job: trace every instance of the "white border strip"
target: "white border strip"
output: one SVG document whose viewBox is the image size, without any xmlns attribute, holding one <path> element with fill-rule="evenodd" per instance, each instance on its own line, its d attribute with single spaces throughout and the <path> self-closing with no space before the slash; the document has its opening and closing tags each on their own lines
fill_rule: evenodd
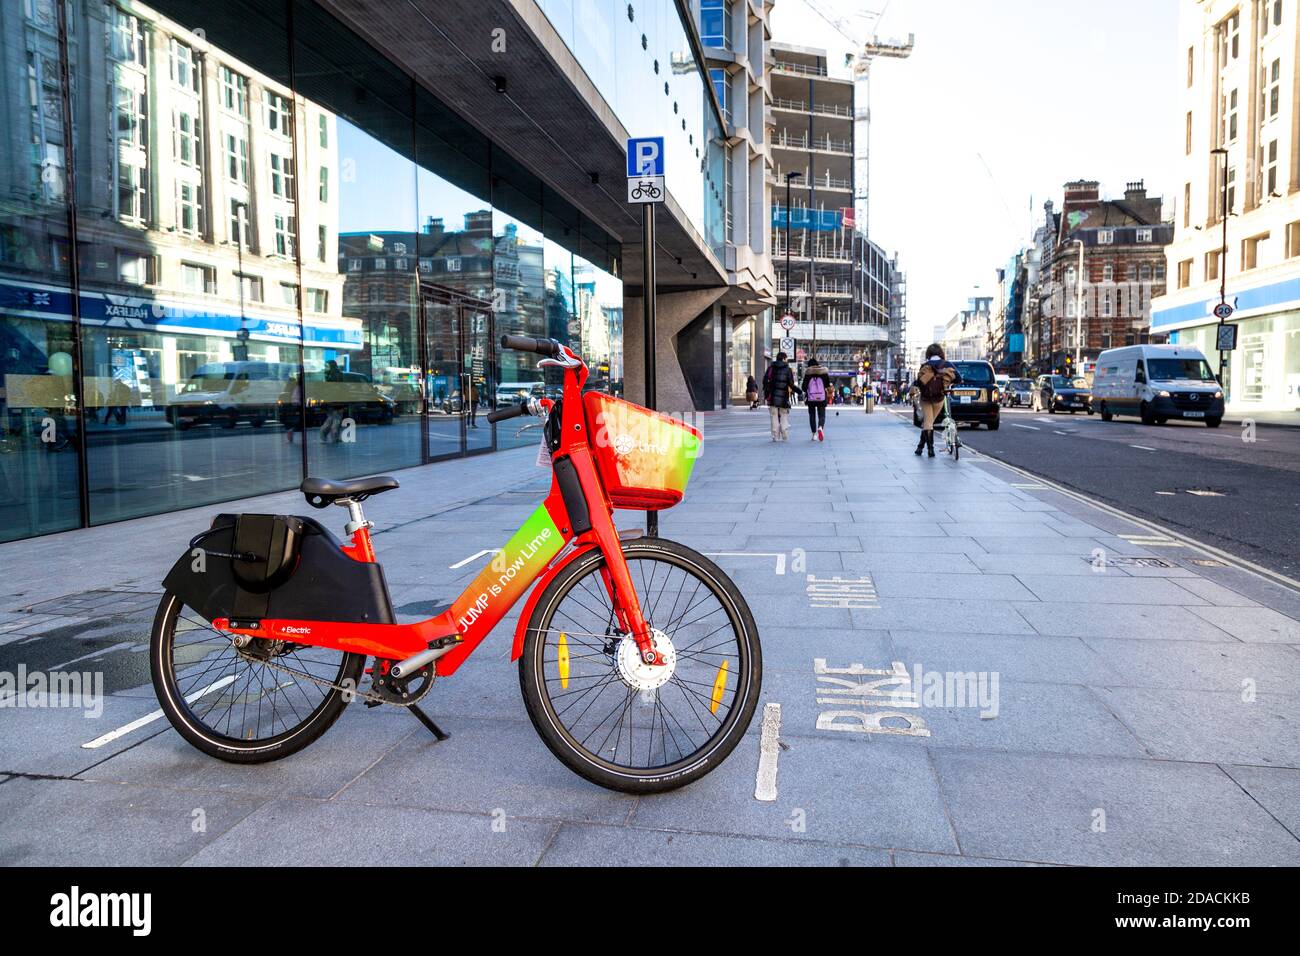
<svg viewBox="0 0 1300 956">
<path fill-rule="evenodd" d="M 760 756 L 756 778 L 755 799 L 764 802 L 774 802 L 777 798 L 777 781 L 781 711 L 781 704 L 773 702 L 769 702 L 764 705 L 760 743 Z"/>
</svg>

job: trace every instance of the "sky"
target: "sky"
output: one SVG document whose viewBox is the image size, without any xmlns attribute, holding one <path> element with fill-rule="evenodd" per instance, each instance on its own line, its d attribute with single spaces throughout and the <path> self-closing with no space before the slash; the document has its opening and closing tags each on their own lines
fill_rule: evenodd
<svg viewBox="0 0 1300 956">
<path fill-rule="evenodd" d="M 1166 198 L 1165 219 L 1171 219 L 1178 190 L 1175 180 L 1181 144 L 1176 0 L 817 0 L 817 5 L 847 19 L 850 33 L 900 39 L 915 32 L 915 50 L 910 60 L 876 59 L 871 70 L 871 238 L 891 253 L 897 251 L 908 279 L 909 345 L 921 345 L 974 295 L 996 295 L 996 269 L 1005 265 L 1041 221 L 1043 203 L 1050 197 L 1060 209 L 1063 183 L 1077 179 L 1099 180 L 1103 196 L 1122 196 L 1127 181 L 1144 180 L 1150 194 Z M 800 0 L 776 0 L 771 19 L 773 41 L 834 49 L 833 67 L 841 63 L 850 43 Z M 883 9 L 884 17 L 873 32 L 873 19 L 852 14 Z"/>
</svg>

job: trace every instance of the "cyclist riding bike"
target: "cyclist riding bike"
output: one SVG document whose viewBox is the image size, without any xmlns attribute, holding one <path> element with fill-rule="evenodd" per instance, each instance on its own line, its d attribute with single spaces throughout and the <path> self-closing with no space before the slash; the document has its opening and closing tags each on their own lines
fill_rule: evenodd
<svg viewBox="0 0 1300 956">
<path fill-rule="evenodd" d="M 955 425 L 947 407 L 947 391 L 962 380 L 960 374 L 954 365 L 947 361 L 942 346 L 935 342 L 926 349 L 926 360 L 922 365 L 912 386 L 922 417 L 922 429 L 920 439 L 914 453 L 919 457 L 926 448 L 930 458 L 935 458 L 934 441 L 934 425 L 941 412 L 954 429 Z"/>
</svg>

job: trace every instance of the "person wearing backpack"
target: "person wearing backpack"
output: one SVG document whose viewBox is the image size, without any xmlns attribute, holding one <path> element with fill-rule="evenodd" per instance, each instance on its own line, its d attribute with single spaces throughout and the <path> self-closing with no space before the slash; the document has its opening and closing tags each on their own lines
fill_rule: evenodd
<svg viewBox="0 0 1300 956">
<path fill-rule="evenodd" d="M 920 457 L 923 449 L 928 449 L 928 456 L 934 459 L 934 427 L 936 419 L 943 409 L 946 390 L 961 382 L 960 374 L 955 366 L 946 360 L 942 347 L 936 343 L 929 346 L 926 351 L 926 360 L 921 366 L 911 388 L 916 392 L 922 416 L 922 428 L 920 440 L 914 454 Z"/>
<path fill-rule="evenodd" d="M 764 397 L 770 411 L 772 442 L 789 440 L 789 413 L 791 405 L 791 393 L 798 391 L 795 381 L 795 374 L 787 363 L 788 355 L 784 352 L 779 352 L 774 362 L 767 370 L 764 376 Z"/>
<path fill-rule="evenodd" d="M 817 358 L 813 357 L 806 368 L 800 389 L 804 396 L 808 411 L 812 440 L 824 441 L 824 431 L 828 400 L 831 394 L 831 384 L 828 369 L 820 364 Z"/>
</svg>

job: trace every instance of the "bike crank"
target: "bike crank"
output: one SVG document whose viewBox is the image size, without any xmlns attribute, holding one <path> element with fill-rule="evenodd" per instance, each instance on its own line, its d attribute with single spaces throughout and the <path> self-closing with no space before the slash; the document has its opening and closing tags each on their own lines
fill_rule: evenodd
<svg viewBox="0 0 1300 956">
<path fill-rule="evenodd" d="M 421 668 L 404 680 L 393 677 L 382 677 L 372 671 L 372 691 L 366 692 L 347 682 L 337 683 L 275 661 L 271 657 L 286 653 L 286 647 L 277 648 L 266 654 L 252 652 L 245 646 L 241 646 L 235 641 L 236 651 L 243 660 L 264 665 L 324 687 L 342 692 L 348 702 L 356 698 L 370 706 L 385 704 L 409 707 L 422 699 L 432 687 L 435 675 L 431 664 Z M 426 678 L 412 691 L 408 689 L 408 685 L 422 678 Z M 386 668 L 390 662 L 379 662 Z"/>
</svg>

